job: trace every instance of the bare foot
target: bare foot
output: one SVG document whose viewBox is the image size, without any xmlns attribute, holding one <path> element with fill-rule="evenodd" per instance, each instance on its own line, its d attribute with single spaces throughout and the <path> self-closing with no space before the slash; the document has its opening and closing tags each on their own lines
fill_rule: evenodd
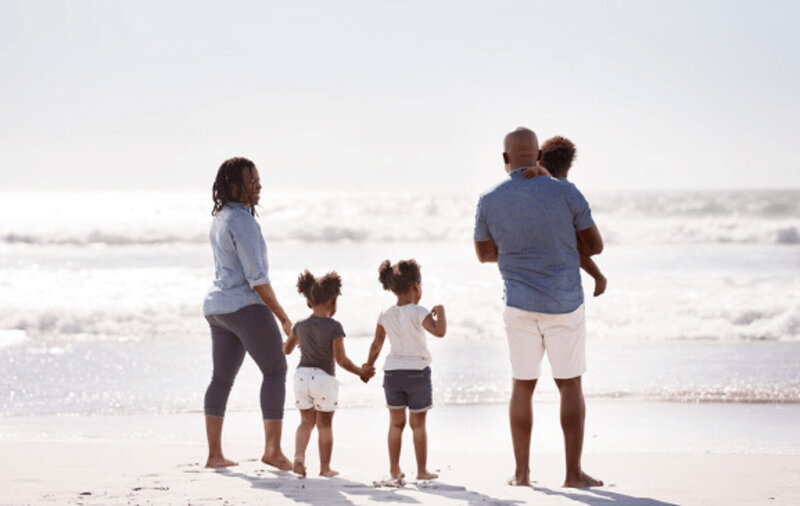
<svg viewBox="0 0 800 506">
<path fill-rule="evenodd" d="M 327 477 L 333 477 L 339 475 L 339 472 L 331 469 L 330 468 L 326 470 L 322 470 L 320 473 L 320 476 Z"/>
<path fill-rule="evenodd" d="M 292 469 L 294 473 L 306 478 L 307 472 L 303 459 L 295 457 Z"/>
<path fill-rule="evenodd" d="M 393 480 L 399 480 L 404 479 L 405 475 L 399 468 L 395 470 L 390 470 L 390 475 Z"/>
<path fill-rule="evenodd" d="M 603 481 L 595 479 L 583 472 L 582 471 L 579 477 L 575 478 L 567 478 L 563 486 L 571 488 L 582 488 L 603 486 Z"/>
<path fill-rule="evenodd" d="M 206 464 L 205 468 L 218 468 L 234 466 L 238 465 L 238 463 L 225 458 L 221 456 L 219 457 L 209 457 Z"/>
<path fill-rule="evenodd" d="M 519 477 L 515 476 L 507 480 L 507 484 L 511 486 L 525 486 L 529 487 L 532 486 L 530 479 L 528 476 Z"/>
<path fill-rule="evenodd" d="M 293 469 L 293 465 L 286 456 L 281 453 L 276 454 L 278 455 L 269 456 L 265 454 L 262 458 L 262 462 L 268 465 L 275 467 L 280 470 L 287 471 Z"/>
<path fill-rule="evenodd" d="M 432 480 L 438 478 L 438 474 L 427 472 L 429 471 L 425 470 L 421 472 L 418 472 L 417 477 L 418 480 Z"/>
</svg>

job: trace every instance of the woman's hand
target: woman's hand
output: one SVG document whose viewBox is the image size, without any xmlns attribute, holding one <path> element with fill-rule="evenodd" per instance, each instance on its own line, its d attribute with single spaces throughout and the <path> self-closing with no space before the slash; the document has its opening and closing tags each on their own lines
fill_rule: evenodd
<svg viewBox="0 0 800 506">
<path fill-rule="evenodd" d="M 281 325 L 283 329 L 283 330 L 287 337 L 291 337 L 292 333 L 292 326 L 293 328 L 292 322 L 288 319 L 284 319 L 286 320 L 281 321 Z"/>
</svg>

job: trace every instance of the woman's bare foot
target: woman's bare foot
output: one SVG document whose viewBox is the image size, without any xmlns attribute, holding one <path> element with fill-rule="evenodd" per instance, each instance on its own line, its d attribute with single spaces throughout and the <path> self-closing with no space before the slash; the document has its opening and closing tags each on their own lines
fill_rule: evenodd
<svg viewBox="0 0 800 506">
<path fill-rule="evenodd" d="M 262 462 L 268 465 L 275 467 L 280 470 L 285 471 L 292 470 L 293 466 L 287 457 L 281 453 L 277 453 L 276 455 L 269 455 L 265 454 L 262 458 Z"/>
<path fill-rule="evenodd" d="M 564 487 L 575 488 L 582 488 L 603 486 L 603 481 L 595 479 L 583 472 L 579 476 L 572 478 L 569 477 L 565 480 Z"/>
<path fill-rule="evenodd" d="M 221 456 L 217 457 L 209 457 L 206 464 L 205 468 L 218 468 L 234 466 L 238 465 L 238 463 L 225 458 Z"/>
<path fill-rule="evenodd" d="M 417 476 L 417 480 L 432 480 L 438 478 L 438 474 L 427 472 L 429 471 L 425 470 L 421 472 L 418 472 Z"/>
<path fill-rule="evenodd" d="M 297 457 L 295 457 L 292 468 L 293 472 L 303 477 L 306 477 L 307 471 L 304 463 L 304 459 Z"/>
<path fill-rule="evenodd" d="M 327 477 L 333 477 L 339 475 L 339 472 L 329 468 L 328 469 L 320 471 L 320 476 Z"/>
</svg>

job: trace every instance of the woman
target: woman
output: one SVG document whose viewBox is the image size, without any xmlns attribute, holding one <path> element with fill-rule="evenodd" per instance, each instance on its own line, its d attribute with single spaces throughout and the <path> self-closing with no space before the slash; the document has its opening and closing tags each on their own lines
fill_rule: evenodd
<svg viewBox="0 0 800 506">
<path fill-rule="evenodd" d="M 210 325 L 212 342 L 213 376 L 205 395 L 204 405 L 209 453 L 206 467 L 223 467 L 237 464 L 224 457 L 221 446 L 221 433 L 227 401 L 234 380 L 247 352 L 255 360 L 263 375 L 260 398 L 265 435 L 265 450 L 261 461 L 283 470 L 293 467 L 280 448 L 287 365 L 282 349 L 282 339 L 275 317 L 279 320 L 286 334 L 290 336 L 292 324 L 278 301 L 269 281 L 266 247 L 260 228 L 254 217 L 261 190 L 259 173 L 252 161 L 238 157 L 227 160 L 220 166 L 213 187 L 214 207 L 210 238 L 215 264 L 215 277 L 213 286 L 205 298 L 203 312 Z"/>
</svg>

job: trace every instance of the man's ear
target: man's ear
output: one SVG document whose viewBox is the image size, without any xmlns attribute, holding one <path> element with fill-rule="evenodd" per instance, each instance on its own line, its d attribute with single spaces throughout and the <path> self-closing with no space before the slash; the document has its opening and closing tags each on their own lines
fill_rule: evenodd
<svg viewBox="0 0 800 506">
<path fill-rule="evenodd" d="M 502 153 L 503 159 L 505 164 L 508 164 L 509 162 L 509 158 L 507 153 L 505 152 Z"/>
<path fill-rule="evenodd" d="M 538 152 L 537 160 L 540 161 L 541 161 L 542 157 L 542 151 L 541 148 Z"/>
</svg>

